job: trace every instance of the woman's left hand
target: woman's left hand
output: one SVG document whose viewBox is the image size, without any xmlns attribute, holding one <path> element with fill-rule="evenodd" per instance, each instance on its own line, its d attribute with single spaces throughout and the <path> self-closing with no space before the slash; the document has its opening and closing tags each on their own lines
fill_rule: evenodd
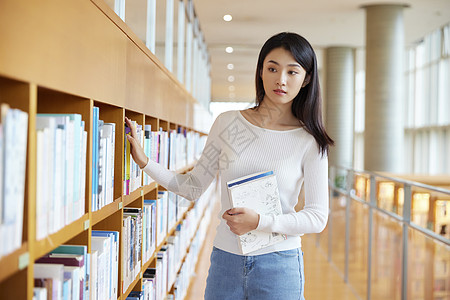
<svg viewBox="0 0 450 300">
<path fill-rule="evenodd" d="M 222 216 L 227 222 L 227 224 L 232 232 L 238 235 L 242 235 L 248 232 L 257 228 L 259 221 L 259 214 L 253 210 L 248 208 L 240 207 L 237 208 L 233 208 L 226 211 Z"/>
</svg>

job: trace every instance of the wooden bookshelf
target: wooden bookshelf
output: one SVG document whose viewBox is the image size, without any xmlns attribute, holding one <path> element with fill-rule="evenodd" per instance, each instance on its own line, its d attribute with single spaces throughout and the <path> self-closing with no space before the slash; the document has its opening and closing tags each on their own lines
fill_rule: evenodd
<svg viewBox="0 0 450 300">
<path fill-rule="evenodd" d="M 35 260 L 62 244 L 86 245 L 90 253 L 91 230 L 113 230 L 122 235 L 123 207 L 143 207 L 144 195 L 156 195 L 160 188 L 156 182 L 139 188 L 128 195 L 123 195 L 124 135 L 124 116 L 131 118 L 141 125 L 147 124 L 152 125 L 152 130 L 188 129 L 203 134 L 207 133 L 212 122 L 211 114 L 199 104 L 186 89 L 117 15 L 101 0 L 71 0 L 63 1 L 51 0 L 40 3 L 31 3 L 26 0 L 2 0 L 0 16 L 0 102 L 27 112 L 29 117 L 22 247 L 0 258 L 0 294 L 2 299 L 33 299 L 33 268 Z M 42 239 L 36 240 L 36 117 L 37 113 L 74 113 L 81 114 L 88 136 L 87 140 L 85 210 L 81 217 Z M 114 168 L 114 201 L 96 211 L 92 211 L 92 152 L 93 106 L 99 107 L 99 120 L 116 124 Z M 149 266 L 154 266 L 157 251 L 149 260 L 141 263 L 141 271 L 124 294 L 120 287 L 118 299 L 125 299 L 129 292 L 142 287 L 142 274 Z M 122 271 L 119 263 L 118 287 L 123 285 Z M 191 169 L 191 164 L 178 171 L 183 173 Z M 167 235 L 173 234 L 175 226 Z M 119 261 L 123 255 L 120 249 Z"/>
</svg>

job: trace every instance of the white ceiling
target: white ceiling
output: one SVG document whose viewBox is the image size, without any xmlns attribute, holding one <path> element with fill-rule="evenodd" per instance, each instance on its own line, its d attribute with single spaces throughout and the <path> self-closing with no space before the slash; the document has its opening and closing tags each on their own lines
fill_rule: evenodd
<svg viewBox="0 0 450 300">
<path fill-rule="evenodd" d="M 320 69 L 321 50 L 330 46 L 351 46 L 360 49 L 364 49 L 365 39 L 365 11 L 359 7 L 366 4 L 373 4 L 373 1 L 355 0 L 286 0 L 230 0 L 224 1 L 202 0 L 194 0 L 194 7 L 211 56 L 212 70 L 212 101 L 251 101 L 255 98 L 254 85 L 254 75 L 258 53 L 261 46 L 271 35 L 283 31 L 291 31 L 299 33 L 309 40 L 315 49 L 318 57 Z M 405 30 L 405 39 L 407 46 L 416 42 L 429 32 L 442 26 L 450 21 L 450 0 L 410 0 L 400 3 L 410 5 L 404 10 Z M 230 98 L 229 85 L 235 86 L 235 98 Z M 222 16 L 226 14 L 230 14 L 233 18 L 232 22 L 225 22 Z M 230 55 L 224 51 L 227 46 L 232 46 L 235 50 Z M 226 79 L 232 74 L 236 80 L 231 84 Z M 234 64 L 234 70 L 226 69 L 229 62 Z M 392 1 L 378 1 L 375 3 L 392 3 Z"/>
</svg>

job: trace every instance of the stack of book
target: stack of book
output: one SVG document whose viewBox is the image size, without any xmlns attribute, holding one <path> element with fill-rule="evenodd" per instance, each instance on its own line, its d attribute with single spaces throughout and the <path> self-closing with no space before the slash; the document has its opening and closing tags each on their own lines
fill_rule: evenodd
<svg viewBox="0 0 450 300">
<path fill-rule="evenodd" d="M 37 299 L 89 299 L 90 287 L 89 281 L 90 279 L 90 261 L 86 246 L 72 245 L 62 245 L 37 260 L 34 266 L 34 294 Z"/>
<path fill-rule="evenodd" d="M 125 292 L 129 286 L 134 280 L 141 270 L 141 258 L 142 236 L 142 209 L 138 208 L 124 208 L 123 217 L 122 240 L 123 245 L 122 266 L 123 283 L 122 292 Z"/>
<path fill-rule="evenodd" d="M 91 265 L 92 273 L 90 277 L 91 293 L 93 300 L 112 299 L 117 299 L 118 293 L 118 275 L 119 253 L 119 232 L 115 231 L 94 231 L 93 229 L 91 240 Z"/>
<path fill-rule="evenodd" d="M 104 206 L 114 201 L 114 169 L 115 147 L 115 133 L 116 123 L 106 123 L 99 119 L 99 108 L 94 106 L 93 112 L 92 161 L 92 212 L 100 209 Z"/>
<path fill-rule="evenodd" d="M 159 246 L 162 242 L 167 233 L 167 223 L 168 209 L 167 211 L 168 205 L 168 191 L 159 191 L 158 194 L 158 200 L 152 199 L 144 200 L 144 203 L 150 204 L 155 206 L 156 212 L 156 226 L 157 230 L 156 235 L 156 245 Z"/>
<path fill-rule="evenodd" d="M 148 200 L 144 200 L 143 221 L 143 236 L 142 241 L 143 253 L 143 257 L 142 262 L 146 262 L 150 259 L 154 252 L 156 248 L 156 207 L 156 203 Z"/>
<path fill-rule="evenodd" d="M 162 291 L 163 281 L 162 268 L 162 264 L 161 260 L 157 260 L 154 268 L 149 268 L 144 271 L 143 276 L 143 283 L 148 285 L 147 286 L 152 286 L 152 290 L 150 292 L 150 298 L 148 299 L 164 299 L 165 295 L 163 295 Z"/>
<path fill-rule="evenodd" d="M 170 146 L 169 133 L 161 128 L 160 127 L 159 136 L 159 142 L 160 140 L 159 147 L 159 163 L 166 168 L 169 168 L 169 156 Z"/>
<path fill-rule="evenodd" d="M 0 145 L 0 241 L 0 257 L 4 255 L 8 254 L 21 247 L 22 243 L 22 237 L 24 206 L 25 178 L 26 163 L 27 143 L 28 119 L 28 114 L 22 111 L 15 109 L 11 109 L 7 104 L 1 104 Z"/>
<path fill-rule="evenodd" d="M 169 169 L 175 171 L 181 169 L 187 165 L 187 147 L 186 140 L 185 131 L 181 131 L 181 127 L 177 130 L 171 130 L 169 134 L 170 145 L 169 158 Z"/>
<path fill-rule="evenodd" d="M 80 114 L 37 114 L 36 119 L 37 164 L 36 173 L 36 238 L 39 240 L 57 231 L 66 225 L 81 217 L 85 212 L 86 168 L 86 161 L 87 133 Z"/>
<path fill-rule="evenodd" d="M 144 150 L 145 153 L 148 158 L 156 162 L 159 162 L 159 132 L 156 132 L 152 131 L 151 125 L 145 125 L 145 137 L 143 146 Z M 143 184 L 146 185 L 150 184 L 154 181 L 151 177 L 146 174 L 144 174 L 143 180 L 144 180 Z"/>
<path fill-rule="evenodd" d="M 201 220 L 198 231 L 196 232 L 191 244 L 189 245 L 190 239 L 186 242 L 181 242 L 180 245 L 182 248 L 178 250 L 182 253 L 186 253 L 186 249 L 185 247 L 189 246 L 189 252 L 188 252 L 181 268 L 179 264 L 176 264 L 176 270 L 180 269 L 180 272 L 177 275 L 173 283 L 171 282 L 170 287 L 173 285 L 174 299 L 180 300 L 185 298 L 190 282 L 192 276 L 195 272 L 195 267 L 198 259 L 199 253 L 207 232 L 210 219 L 211 206 L 207 206 L 205 213 L 205 217 Z M 197 227 L 198 221 L 192 226 Z"/>
<path fill-rule="evenodd" d="M 125 147 L 124 156 L 124 186 L 123 190 L 125 195 L 128 195 L 137 189 L 142 186 L 142 171 L 135 161 L 133 159 L 131 153 L 131 145 L 126 136 L 131 134 L 131 129 L 127 125 L 125 128 L 125 138 L 124 143 Z M 132 120 L 133 126 L 136 130 L 137 139 L 141 145 L 144 145 L 144 132 L 142 126 L 133 121 Z"/>
</svg>

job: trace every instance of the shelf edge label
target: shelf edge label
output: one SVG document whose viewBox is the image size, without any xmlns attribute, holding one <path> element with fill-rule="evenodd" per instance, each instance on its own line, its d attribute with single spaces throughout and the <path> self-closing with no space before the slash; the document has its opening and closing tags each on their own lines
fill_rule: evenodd
<svg viewBox="0 0 450 300">
<path fill-rule="evenodd" d="M 29 262 L 29 252 L 26 252 L 19 256 L 18 262 L 18 266 L 19 270 L 22 270 L 28 266 Z"/>
</svg>

